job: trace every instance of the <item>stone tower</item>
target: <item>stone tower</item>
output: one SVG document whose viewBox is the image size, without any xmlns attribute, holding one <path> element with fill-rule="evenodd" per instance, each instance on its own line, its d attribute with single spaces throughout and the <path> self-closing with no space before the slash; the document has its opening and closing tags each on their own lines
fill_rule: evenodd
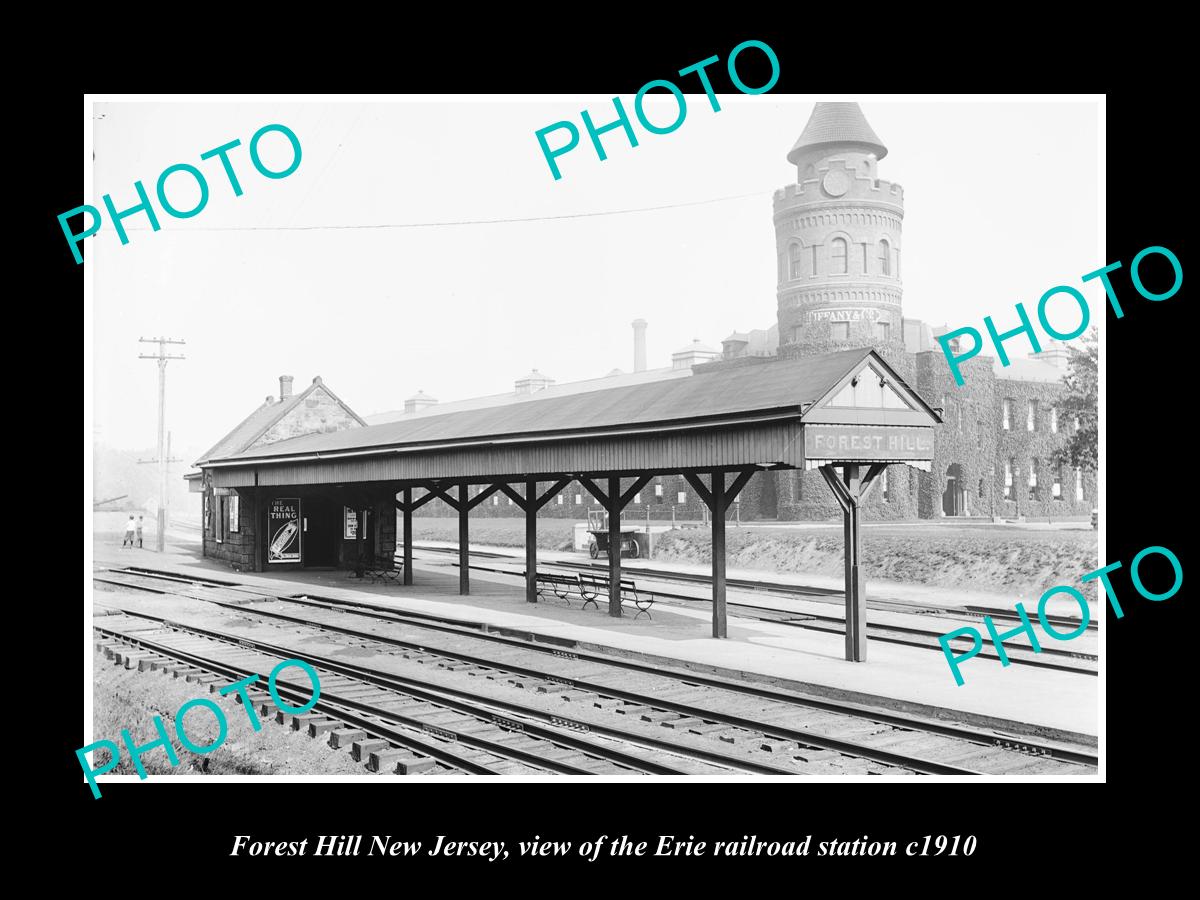
<svg viewBox="0 0 1200 900">
<path fill-rule="evenodd" d="M 777 241 L 778 281 L 777 294 L 780 356 L 786 358 L 854 347 L 874 347 L 891 361 L 900 361 L 904 353 L 900 271 L 903 194 L 901 186 L 877 179 L 877 165 L 888 152 L 866 120 L 857 102 L 817 103 L 806 126 L 786 158 L 797 167 L 797 180 L 774 194 L 774 221 Z"/>
<path fill-rule="evenodd" d="M 904 377 L 914 384 L 915 360 L 905 350 L 901 300 L 901 237 L 903 194 L 901 186 L 877 179 L 879 162 L 888 152 L 856 103 L 817 103 L 804 129 L 786 158 L 797 167 L 796 181 L 773 195 L 778 267 L 777 309 L 780 358 L 790 358 L 864 346 L 876 349 Z M 840 519 L 840 510 L 818 472 L 776 472 L 774 486 L 779 519 Z M 899 519 L 915 517 L 918 509 L 917 474 L 903 466 L 890 466 L 885 481 L 871 496 L 864 510 L 869 519 Z"/>
</svg>

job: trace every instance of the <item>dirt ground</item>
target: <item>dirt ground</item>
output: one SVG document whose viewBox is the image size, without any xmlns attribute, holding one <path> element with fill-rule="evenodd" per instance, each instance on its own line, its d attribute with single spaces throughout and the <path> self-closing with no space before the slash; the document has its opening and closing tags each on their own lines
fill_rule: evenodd
<svg viewBox="0 0 1200 900">
<path fill-rule="evenodd" d="M 148 774 L 267 775 L 358 775 L 374 777 L 364 766 L 354 762 L 347 751 L 330 749 L 326 743 L 271 721 L 263 721 L 262 730 L 255 733 L 242 706 L 231 698 L 208 693 L 207 685 L 190 684 L 157 671 L 142 673 L 116 666 L 97 651 L 94 661 L 93 740 L 109 739 L 123 747 L 120 763 L 111 773 L 137 775 L 120 738 L 121 729 L 127 729 L 138 746 L 159 738 L 152 717 L 160 715 L 180 762 L 173 767 L 162 747 L 147 752 L 141 761 Z M 202 755 L 185 750 L 175 736 L 174 715 L 186 701 L 200 697 L 214 701 L 224 709 L 228 727 L 225 742 L 213 752 Z M 189 710 L 186 716 L 186 735 L 196 746 L 206 746 L 215 740 L 220 730 L 211 712 L 202 707 Z M 108 762 L 108 753 L 98 749 L 93 756 L 95 767 Z"/>
<path fill-rule="evenodd" d="M 1089 529 L 1030 531 L 980 525 L 958 529 L 917 523 L 863 528 L 862 548 L 867 577 L 904 583 L 991 590 L 1044 590 L 1054 585 L 1075 584 L 1081 575 L 1097 568 L 1097 534 Z M 731 567 L 779 572 L 840 575 L 844 572 L 843 541 L 840 529 L 728 529 L 728 562 Z M 669 533 L 656 543 L 656 558 L 691 563 L 709 562 L 711 552 L 710 534 L 702 529 Z"/>
</svg>

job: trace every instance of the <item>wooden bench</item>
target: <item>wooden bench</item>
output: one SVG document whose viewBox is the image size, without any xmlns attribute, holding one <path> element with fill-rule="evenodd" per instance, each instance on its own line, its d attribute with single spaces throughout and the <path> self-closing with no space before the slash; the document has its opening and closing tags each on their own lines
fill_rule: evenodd
<svg viewBox="0 0 1200 900">
<path fill-rule="evenodd" d="M 399 584 L 403 571 L 403 560 L 394 560 L 391 568 L 386 566 L 382 563 L 369 556 L 360 559 L 350 574 L 351 578 L 368 579 L 373 583 L 388 583 Z"/>
<path fill-rule="evenodd" d="M 573 595 L 585 600 L 578 577 L 555 573 L 537 573 L 536 578 L 537 596 L 545 598 L 549 591 L 556 597 L 570 605 L 570 597 Z"/>
<path fill-rule="evenodd" d="M 608 597 L 611 582 L 609 576 L 588 573 L 578 575 L 581 594 L 584 598 L 584 607 L 590 603 L 599 608 L 597 600 L 600 596 Z M 638 609 L 635 620 L 643 614 L 651 618 L 650 609 L 656 600 L 654 594 L 643 590 L 639 591 L 632 579 L 621 579 L 619 583 L 622 602 L 631 602 Z"/>
</svg>

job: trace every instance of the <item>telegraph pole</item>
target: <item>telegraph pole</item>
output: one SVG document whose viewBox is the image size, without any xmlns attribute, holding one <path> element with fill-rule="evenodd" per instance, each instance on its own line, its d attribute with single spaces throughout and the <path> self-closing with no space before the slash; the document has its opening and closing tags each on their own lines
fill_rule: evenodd
<svg viewBox="0 0 1200 900">
<path fill-rule="evenodd" d="M 182 355 L 167 354 L 167 345 L 183 345 L 185 341 L 161 337 L 147 339 L 139 338 L 140 343 L 158 343 L 158 354 L 139 354 L 139 358 L 156 360 L 158 364 L 158 423 L 157 460 L 159 468 L 159 499 L 157 517 L 157 548 L 159 552 L 165 551 L 166 508 L 168 485 L 168 451 L 165 421 L 165 397 L 166 367 L 169 360 L 176 359 L 181 360 L 187 358 Z"/>
</svg>

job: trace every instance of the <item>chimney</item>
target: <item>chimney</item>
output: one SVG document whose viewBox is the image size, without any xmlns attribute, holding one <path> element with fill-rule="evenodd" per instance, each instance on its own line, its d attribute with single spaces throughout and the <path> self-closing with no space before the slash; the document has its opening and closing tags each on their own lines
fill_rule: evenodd
<svg viewBox="0 0 1200 900">
<path fill-rule="evenodd" d="M 283 375 L 279 377 L 279 395 L 281 401 L 288 399 L 292 396 L 293 376 L 289 375 Z"/>
<path fill-rule="evenodd" d="M 420 412 L 438 403 L 436 399 L 427 395 L 420 389 L 417 394 L 405 400 L 404 405 L 404 414 L 410 414 Z"/>
<path fill-rule="evenodd" d="M 545 389 L 554 384 L 555 380 L 533 368 L 531 373 L 516 381 L 515 384 L 515 392 L 520 395 L 529 395 Z"/>
<path fill-rule="evenodd" d="M 640 318 L 633 321 L 632 325 L 634 330 L 634 372 L 641 372 L 646 370 L 646 354 L 645 335 L 647 324 L 645 320 Z"/>
</svg>

